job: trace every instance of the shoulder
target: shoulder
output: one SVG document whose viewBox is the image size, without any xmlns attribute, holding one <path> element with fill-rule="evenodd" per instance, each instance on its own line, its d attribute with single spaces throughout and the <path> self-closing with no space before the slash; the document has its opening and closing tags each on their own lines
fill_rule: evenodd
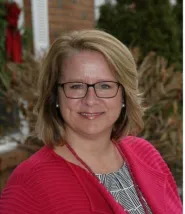
<svg viewBox="0 0 185 214">
<path fill-rule="evenodd" d="M 34 183 L 38 182 L 38 178 L 42 178 L 46 175 L 52 171 L 54 171 L 57 173 L 58 166 L 60 165 L 60 169 L 66 168 L 66 166 L 65 162 L 59 159 L 59 161 L 53 154 L 52 149 L 49 148 L 45 146 L 44 147 L 39 150 L 39 151 L 35 153 L 16 167 L 9 178 L 7 184 L 8 186 L 13 185 L 19 185 L 28 187 L 29 186 L 33 186 Z"/>
<path fill-rule="evenodd" d="M 120 141 L 120 145 L 122 149 L 123 148 L 131 150 L 134 152 L 135 152 L 139 155 L 140 155 L 144 153 L 152 152 L 157 153 L 155 152 L 159 153 L 158 152 L 152 144 L 148 141 L 143 138 L 134 136 L 128 136 L 124 138 L 123 137 Z"/>
<path fill-rule="evenodd" d="M 7 184 L 8 186 L 13 185 L 21 185 L 21 187 L 23 183 L 26 183 L 30 180 L 27 178 L 33 178 L 35 168 L 38 164 L 40 157 L 40 150 L 34 154 L 24 161 L 17 166 L 13 171 L 8 180 Z"/>
<path fill-rule="evenodd" d="M 120 145 L 122 149 L 123 148 L 127 149 L 132 150 L 132 151 L 137 153 L 137 155 L 140 155 L 144 153 L 148 154 L 146 153 L 150 152 L 155 153 L 159 154 L 159 153 L 151 143 L 143 138 L 134 136 L 128 136 L 124 138 L 123 137 L 120 141 Z"/>
<path fill-rule="evenodd" d="M 16 167 L 9 178 L 7 183 L 2 192 L 0 199 L 0 209 L 4 213 L 30 213 L 30 206 L 33 213 L 41 213 L 40 202 L 42 197 L 43 197 L 42 193 L 44 188 L 40 184 L 40 178 L 42 181 L 42 171 L 44 171 L 45 166 L 47 162 L 51 159 L 45 150 L 44 147 L 37 152 L 31 156 L 31 157 L 24 161 Z"/>
<path fill-rule="evenodd" d="M 134 157 L 138 160 L 151 167 L 162 172 L 163 173 L 167 174 L 169 173 L 169 169 L 167 165 L 163 159 L 159 152 L 151 143 L 144 139 L 139 137 L 132 136 L 128 136 L 126 137 L 120 141 L 120 146 L 123 152 L 126 153 L 126 156 L 129 156 L 130 161 L 132 161 Z"/>
</svg>

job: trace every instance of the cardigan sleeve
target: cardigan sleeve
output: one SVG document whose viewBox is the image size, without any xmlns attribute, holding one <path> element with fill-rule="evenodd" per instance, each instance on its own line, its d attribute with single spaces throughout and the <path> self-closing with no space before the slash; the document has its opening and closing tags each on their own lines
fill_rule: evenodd
<svg viewBox="0 0 185 214">
<path fill-rule="evenodd" d="M 41 213 L 38 207 L 38 203 L 35 200 L 24 188 L 19 185 L 12 185 L 6 187 L 0 197 L 0 214 L 37 214 Z"/>
<path fill-rule="evenodd" d="M 166 174 L 167 176 L 166 191 L 166 195 L 168 195 L 168 197 L 166 197 L 167 201 L 167 205 L 166 206 L 167 213 L 171 213 L 182 214 L 182 203 L 180 198 L 178 192 L 177 186 L 173 176 L 168 166 L 161 156 L 158 152 L 159 151 L 155 151 L 158 153 L 158 164 L 160 167 L 162 172 Z"/>
<path fill-rule="evenodd" d="M 167 201 L 166 206 L 166 213 L 169 213 L 182 214 L 182 203 L 178 193 L 177 186 L 173 176 L 168 166 L 160 154 L 157 150 L 151 143 L 146 140 L 142 138 L 134 137 L 130 136 L 128 137 L 127 138 L 127 145 L 128 143 L 130 148 L 131 146 L 133 150 L 137 152 L 137 156 L 141 159 L 149 166 L 163 173 L 167 176 L 167 181 L 165 189 L 167 197 L 166 198 Z"/>
<path fill-rule="evenodd" d="M 151 143 L 147 143 L 151 148 L 151 150 L 155 151 L 154 154 L 156 156 L 155 161 L 156 159 L 156 168 L 160 170 L 162 173 L 166 174 L 167 178 L 166 187 L 166 195 L 169 197 L 166 197 L 167 202 L 166 205 L 166 212 L 169 213 L 182 214 L 182 203 L 180 198 L 178 192 L 177 186 L 173 176 L 168 166 L 164 160 L 163 159 L 159 152 L 153 147 Z"/>
</svg>

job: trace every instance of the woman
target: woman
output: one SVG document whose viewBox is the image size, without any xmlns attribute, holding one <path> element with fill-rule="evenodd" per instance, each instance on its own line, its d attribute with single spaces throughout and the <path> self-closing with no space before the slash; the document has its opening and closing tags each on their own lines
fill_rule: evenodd
<svg viewBox="0 0 185 214">
<path fill-rule="evenodd" d="M 122 43 L 112 36 L 102 31 L 96 30 L 83 30 L 85 31 L 74 32 L 64 35 L 55 41 L 44 60 L 39 79 L 39 96 L 37 106 L 38 119 L 36 126 L 37 136 L 46 144 L 43 148 L 17 167 L 10 178 L 2 194 L 0 202 L 0 213 L 33 214 L 37 213 L 86 214 L 94 213 L 115 214 L 135 213 L 174 214 L 183 213 L 175 182 L 167 166 L 159 154 L 150 143 L 143 139 L 134 137 L 143 127 L 143 110 L 138 93 L 138 83 L 136 67 L 134 60 L 130 52 Z"/>
</svg>

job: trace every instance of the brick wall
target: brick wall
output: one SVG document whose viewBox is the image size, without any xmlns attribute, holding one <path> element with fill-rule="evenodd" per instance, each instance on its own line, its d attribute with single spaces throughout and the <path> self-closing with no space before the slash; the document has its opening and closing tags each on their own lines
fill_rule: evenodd
<svg viewBox="0 0 185 214">
<path fill-rule="evenodd" d="M 66 32 L 72 30 L 89 29 L 94 27 L 94 0 L 48 0 L 48 13 L 49 27 L 49 31 L 50 43 L 52 43 L 54 39 L 56 39 L 61 33 Z M 31 5 L 30 0 L 24 0 L 25 14 L 25 27 L 30 28 L 32 24 L 31 15 Z"/>
<path fill-rule="evenodd" d="M 31 4 L 31 0 L 24 0 L 23 2 L 24 6 L 23 11 L 24 9 L 24 27 L 26 28 L 27 32 L 27 36 L 26 36 L 28 41 L 27 41 L 28 43 L 25 48 L 30 51 L 33 52 L 34 47 L 33 46 L 33 36 L 32 21 L 32 17 Z"/>
<path fill-rule="evenodd" d="M 32 20 L 31 5 L 31 1 L 29 0 L 24 0 L 24 21 L 25 23 L 24 24 L 26 28 L 32 28 Z"/>
<path fill-rule="evenodd" d="M 71 30 L 76 30 L 92 28 L 94 27 L 94 0 L 62 0 L 64 1 L 59 0 L 55 0 L 53 1 L 49 1 L 49 20 L 50 40 L 51 42 L 56 38 L 63 32 L 65 32 Z"/>
</svg>

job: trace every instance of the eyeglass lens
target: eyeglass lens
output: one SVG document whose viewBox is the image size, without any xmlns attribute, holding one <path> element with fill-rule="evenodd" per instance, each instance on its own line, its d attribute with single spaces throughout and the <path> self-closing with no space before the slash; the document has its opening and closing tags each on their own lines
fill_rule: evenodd
<svg viewBox="0 0 185 214">
<path fill-rule="evenodd" d="M 108 97 L 112 97 L 116 96 L 118 90 L 119 84 L 118 86 L 117 82 L 111 82 L 107 81 L 109 82 L 99 82 L 93 85 L 89 85 L 85 83 L 76 82 L 66 83 L 64 85 L 64 90 L 67 97 L 74 98 L 81 98 L 86 96 L 87 91 L 89 87 L 93 87 L 97 96 L 100 97 L 104 98 Z"/>
</svg>

